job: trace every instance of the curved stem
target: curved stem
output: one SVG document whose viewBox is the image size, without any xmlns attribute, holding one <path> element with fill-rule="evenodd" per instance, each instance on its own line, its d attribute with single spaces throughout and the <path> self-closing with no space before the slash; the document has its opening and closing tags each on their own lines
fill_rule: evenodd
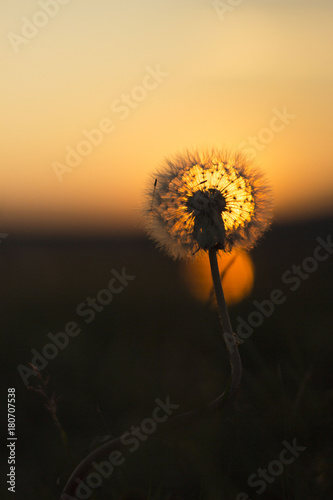
<svg viewBox="0 0 333 500">
<path fill-rule="evenodd" d="M 217 253 L 215 248 L 211 248 L 209 251 L 209 256 L 211 271 L 215 292 L 216 298 L 223 335 L 225 341 L 229 356 L 231 368 L 231 381 L 228 396 L 231 397 L 238 389 L 240 385 L 242 374 L 242 365 L 235 338 L 232 328 L 224 295 L 221 282 L 217 259 Z M 216 401 L 217 401 L 222 397 L 220 396 Z"/>
<path fill-rule="evenodd" d="M 98 448 L 94 450 L 82 460 L 72 473 L 65 486 L 63 490 L 61 495 L 60 500 L 73 500 L 77 497 L 71 495 L 75 495 L 76 490 L 80 483 L 88 474 L 92 467 L 93 462 L 103 459 L 109 453 L 114 450 L 119 449 L 122 445 L 121 441 L 121 437 L 119 437 L 102 445 Z"/>
</svg>

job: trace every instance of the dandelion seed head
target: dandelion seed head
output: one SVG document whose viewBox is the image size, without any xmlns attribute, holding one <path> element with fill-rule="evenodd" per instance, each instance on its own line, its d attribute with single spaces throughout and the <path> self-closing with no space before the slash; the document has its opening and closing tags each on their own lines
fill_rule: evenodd
<svg viewBox="0 0 333 500">
<path fill-rule="evenodd" d="M 159 170 L 154 173 L 146 193 L 146 202 L 144 208 L 146 229 L 151 238 L 173 258 L 189 258 L 211 248 L 227 252 L 235 248 L 250 249 L 269 225 L 272 217 L 272 209 L 271 192 L 263 176 L 242 153 L 231 153 L 213 150 L 205 152 L 187 152 L 172 159 L 167 159 Z"/>
</svg>

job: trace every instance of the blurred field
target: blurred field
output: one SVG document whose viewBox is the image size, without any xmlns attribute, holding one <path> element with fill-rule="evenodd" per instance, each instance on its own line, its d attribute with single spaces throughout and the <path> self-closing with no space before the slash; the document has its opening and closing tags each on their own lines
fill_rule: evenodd
<svg viewBox="0 0 333 500">
<path fill-rule="evenodd" d="M 15 387 L 17 394 L 17 499 L 56 500 L 73 466 L 85 456 L 101 437 L 109 434 L 117 436 L 150 416 L 157 398 L 170 400 L 180 405 L 179 413 L 207 403 L 224 389 L 229 375 L 229 368 L 216 311 L 193 297 L 183 279 L 182 265 L 167 258 L 144 237 L 102 237 L 98 238 L 10 234 L 0 245 L 1 299 L 1 391 L 4 402 L 7 387 Z M 170 430 L 149 438 L 91 498 L 100 499 L 121 499 L 124 491 L 133 488 L 141 488 L 145 498 L 170 498 L 188 500 L 236 500 L 239 492 L 247 492 L 250 499 L 277 500 L 331 500 L 333 496 L 333 306 L 333 253 L 294 291 L 281 278 L 284 273 L 313 254 L 318 236 L 325 239 L 332 233 L 333 219 L 287 225 L 275 225 L 251 254 L 255 271 L 254 287 L 250 296 L 230 309 L 234 329 L 239 316 L 246 320 L 255 308 L 252 301 L 268 299 L 273 289 L 281 289 L 287 298 L 240 347 L 244 368 L 242 388 L 234 402 L 212 417 L 204 417 L 181 430 Z M 70 458 L 64 449 L 58 432 L 39 395 L 26 389 L 17 371 L 17 365 L 30 362 L 32 348 L 39 350 L 48 342 L 47 334 L 61 332 L 68 321 L 76 321 L 82 330 L 54 360 L 50 360 L 42 375 L 50 375 L 50 387 L 62 396 L 58 409 L 58 416 L 69 439 Z M 119 271 L 123 268 L 136 278 L 88 324 L 76 312 L 77 306 L 89 296 L 94 297 L 110 280 L 112 268 Z M 307 449 L 259 495 L 246 483 L 249 476 L 279 457 L 283 440 L 295 440 Z M 6 452 L 2 446 L 1 474 L 3 479 L 7 473 Z"/>
</svg>

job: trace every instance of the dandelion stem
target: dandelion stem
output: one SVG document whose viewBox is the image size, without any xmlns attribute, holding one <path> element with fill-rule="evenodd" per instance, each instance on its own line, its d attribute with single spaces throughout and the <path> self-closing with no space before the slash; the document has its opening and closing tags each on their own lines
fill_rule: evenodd
<svg viewBox="0 0 333 500">
<path fill-rule="evenodd" d="M 211 271 L 215 292 L 216 298 L 223 335 L 229 356 L 231 368 L 231 381 L 229 390 L 227 395 L 230 397 L 237 391 L 240 385 L 242 374 L 242 365 L 235 338 L 232 328 L 226 303 L 221 282 L 217 258 L 217 253 L 216 248 L 211 248 L 209 251 L 209 256 Z M 219 405 L 221 396 L 214 402 Z"/>
</svg>

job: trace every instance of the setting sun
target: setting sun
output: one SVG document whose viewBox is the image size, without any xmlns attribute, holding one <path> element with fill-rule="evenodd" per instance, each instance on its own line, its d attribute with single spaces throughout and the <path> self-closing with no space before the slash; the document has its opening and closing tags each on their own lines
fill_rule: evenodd
<svg viewBox="0 0 333 500">
<path fill-rule="evenodd" d="M 243 251 L 234 251 L 230 253 L 219 254 L 218 259 L 219 266 L 222 279 L 223 288 L 227 304 L 232 305 L 241 301 L 251 293 L 254 277 L 254 269 L 252 261 L 249 255 Z M 182 264 L 181 271 L 182 276 L 192 296 L 204 303 L 212 303 L 216 308 L 216 303 L 213 291 L 213 285 L 209 263 L 208 255 L 204 255 L 192 262 L 187 262 Z"/>
</svg>

